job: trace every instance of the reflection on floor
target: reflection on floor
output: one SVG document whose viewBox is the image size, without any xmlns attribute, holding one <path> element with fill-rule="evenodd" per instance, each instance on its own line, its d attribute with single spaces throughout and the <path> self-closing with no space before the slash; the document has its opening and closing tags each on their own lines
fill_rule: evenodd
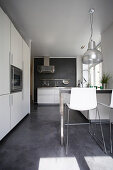
<svg viewBox="0 0 113 170">
<path fill-rule="evenodd" d="M 70 137 L 69 146 L 69 153 L 67 157 L 65 154 L 65 148 L 60 146 L 60 123 L 59 106 L 41 106 L 33 105 L 31 111 L 31 115 L 27 116 L 16 128 L 0 142 L 0 170 L 113 170 L 113 160 L 111 156 L 105 154 L 95 142 L 89 134 L 87 125 L 81 126 L 71 127 L 69 131 Z M 77 112 L 72 114 L 72 120 L 87 121 L 84 117 Z M 108 131 L 107 124 L 103 131 L 107 134 L 106 137 L 106 143 L 109 144 L 108 139 Z"/>
</svg>

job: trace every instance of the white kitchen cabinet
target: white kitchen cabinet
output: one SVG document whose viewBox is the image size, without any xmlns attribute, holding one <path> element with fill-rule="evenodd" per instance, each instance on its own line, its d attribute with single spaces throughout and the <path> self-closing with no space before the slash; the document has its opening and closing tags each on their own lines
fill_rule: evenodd
<svg viewBox="0 0 113 170">
<path fill-rule="evenodd" d="M 1 8 L 0 9 L 0 95 L 7 94 L 10 92 L 10 86 L 9 71 L 9 61 L 10 45 L 10 21 L 6 14 L 5 14 Z"/>
<path fill-rule="evenodd" d="M 30 49 L 27 44 L 26 44 L 24 40 L 23 41 L 23 93 L 22 91 L 23 99 L 22 103 L 23 105 L 23 112 L 24 116 L 29 113 L 30 113 Z"/>
<path fill-rule="evenodd" d="M 41 95 L 39 96 L 38 97 L 38 104 L 54 104 L 54 95 Z"/>
<path fill-rule="evenodd" d="M 22 106 L 22 92 L 17 92 L 19 93 L 14 93 L 10 95 L 11 105 L 11 129 L 16 126 L 23 117 Z"/>
<path fill-rule="evenodd" d="M 11 53 L 10 60 L 10 64 L 15 66 L 21 69 L 22 69 L 22 37 L 21 36 L 12 23 L 11 24 Z"/>
<path fill-rule="evenodd" d="M 53 104 L 54 102 L 54 88 L 38 88 L 37 93 L 38 93 L 37 102 L 37 103 L 42 104 L 49 104 L 49 103 Z"/>
<path fill-rule="evenodd" d="M 23 40 L 21 36 L 16 29 L 2 9 L 0 7 L 0 140 L 14 127 L 23 119 L 27 113 L 30 113 L 30 50 L 26 43 Z M 10 65 L 13 65 L 23 70 L 23 91 L 21 92 L 14 93 L 10 94 Z"/>
<path fill-rule="evenodd" d="M 59 102 L 59 88 L 55 87 L 57 88 L 51 87 L 47 87 L 49 88 L 38 88 L 37 91 L 37 103 L 40 104 L 58 104 Z"/>
<path fill-rule="evenodd" d="M 9 95 L 2 95 L 4 96 L 0 96 L 0 141 L 10 130 L 10 108 Z"/>
</svg>

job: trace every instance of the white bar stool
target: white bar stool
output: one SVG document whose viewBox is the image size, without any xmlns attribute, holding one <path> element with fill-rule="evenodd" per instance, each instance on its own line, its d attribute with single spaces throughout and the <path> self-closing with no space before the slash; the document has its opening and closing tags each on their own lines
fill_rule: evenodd
<svg viewBox="0 0 113 170">
<path fill-rule="evenodd" d="M 103 131 L 101 123 L 99 111 L 97 107 L 96 89 L 97 88 L 73 88 L 71 89 L 70 104 L 66 103 L 66 105 L 68 109 L 67 123 L 65 124 L 67 127 L 67 132 L 66 136 L 67 140 L 66 145 L 66 156 L 68 153 L 69 137 L 68 138 L 69 134 L 68 136 L 69 130 L 69 126 L 74 124 L 70 124 L 69 122 L 70 116 L 70 110 L 84 111 L 96 109 L 96 114 L 98 114 L 100 126 L 102 138 L 103 146 L 105 154 L 106 152 L 106 147 L 104 138 Z"/>
<path fill-rule="evenodd" d="M 98 101 L 98 104 L 108 108 L 109 110 L 109 118 L 110 132 L 110 151 L 112 154 L 112 135 L 111 134 L 112 130 L 112 126 L 111 115 L 111 111 L 113 108 L 113 89 L 112 92 L 111 97 L 111 101 L 110 105 L 107 105 L 103 103 L 99 103 Z"/>
</svg>

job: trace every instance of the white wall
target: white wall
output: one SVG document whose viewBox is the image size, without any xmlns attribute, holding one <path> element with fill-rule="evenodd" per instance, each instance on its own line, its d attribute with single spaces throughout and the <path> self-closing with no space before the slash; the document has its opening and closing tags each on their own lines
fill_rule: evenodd
<svg viewBox="0 0 113 170">
<path fill-rule="evenodd" d="M 108 89 L 109 88 L 113 89 L 113 23 L 103 34 L 102 32 L 101 42 L 102 46 L 103 60 L 104 58 L 103 65 L 103 72 L 108 73 L 110 73 L 112 77 L 112 78 L 109 83 L 108 85 Z"/>
</svg>

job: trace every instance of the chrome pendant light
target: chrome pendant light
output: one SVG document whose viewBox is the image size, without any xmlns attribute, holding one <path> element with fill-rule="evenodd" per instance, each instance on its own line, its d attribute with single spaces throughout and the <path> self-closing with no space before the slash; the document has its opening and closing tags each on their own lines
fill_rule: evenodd
<svg viewBox="0 0 113 170">
<path fill-rule="evenodd" d="M 91 34 L 88 45 L 88 49 L 87 50 L 84 54 L 82 60 L 83 64 L 97 64 L 102 62 L 103 60 L 102 53 L 98 50 L 97 50 L 95 45 L 95 41 L 92 40 L 93 32 L 93 15 L 95 11 L 93 10 L 95 9 L 91 9 L 89 10 L 90 18 L 91 32 Z"/>
</svg>

